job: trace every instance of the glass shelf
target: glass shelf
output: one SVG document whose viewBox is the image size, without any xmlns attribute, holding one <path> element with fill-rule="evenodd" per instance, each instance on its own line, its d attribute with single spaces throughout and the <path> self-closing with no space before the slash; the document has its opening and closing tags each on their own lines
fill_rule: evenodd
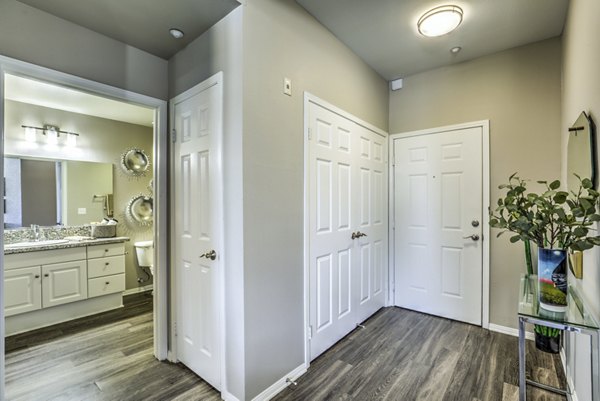
<svg viewBox="0 0 600 401">
<path fill-rule="evenodd" d="M 568 287 L 567 302 L 567 312 L 553 312 L 540 307 L 538 299 L 538 280 L 537 275 L 523 275 L 521 279 L 519 303 L 518 311 L 519 315 L 527 316 L 532 318 L 545 320 L 568 326 L 576 326 L 594 330 L 598 330 L 600 327 L 587 306 L 575 288 L 571 286 Z"/>
</svg>

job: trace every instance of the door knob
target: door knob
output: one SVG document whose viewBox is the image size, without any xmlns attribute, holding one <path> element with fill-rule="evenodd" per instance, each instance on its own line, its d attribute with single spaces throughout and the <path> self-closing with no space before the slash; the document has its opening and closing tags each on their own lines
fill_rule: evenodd
<svg viewBox="0 0 600 401">
<path fill-rule="evenodd" d="M 353 240 L 358 238 L 367 236 L 367 234 L 363 233 L 362 233 L 359 231 L 352 233 L 351 238 Z"/>
<path fill-rule="evenodd" d="M 481 237 L 477 234 L 472 234 L 472 235 L 464 237 L 462 238 L 466 239 L 470 239 L 469 238 L 473 240 L 474 241 L 478 241 L 480 238 Z"/>
<path fill-rule="evenodd" d="M 208 259 L 215 260 L 217 255 L 215 250 L 212 250 L 200 255 L 200 258 L 204 258 L 203 257 Z"/>
</svg>

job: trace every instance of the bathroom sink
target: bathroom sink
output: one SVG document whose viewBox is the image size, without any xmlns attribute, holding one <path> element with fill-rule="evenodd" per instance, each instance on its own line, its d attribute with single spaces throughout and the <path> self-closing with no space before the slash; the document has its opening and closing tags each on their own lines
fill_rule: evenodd
<svg viewBox="0 0 600 401">
<path fill-rule="evenodd" d="M 68 243 L 69 241 L 65 239 L 60 239 L 58 240 L 52 240 L 36 241 L 22 242 L 10 244 L 5 244 L 5 248 L 9 249 L 14 248 L 38 247 L 45 246 L 55 245 Z"/>
</svg>

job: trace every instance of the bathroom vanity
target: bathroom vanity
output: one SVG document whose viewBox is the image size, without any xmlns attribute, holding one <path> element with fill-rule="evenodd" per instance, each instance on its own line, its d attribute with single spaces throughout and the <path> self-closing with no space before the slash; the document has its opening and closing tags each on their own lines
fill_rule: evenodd
<svg viewBox="0 0 600 401">
<path fill-rule="evenodd" d="M 125 289 L 125 242 L 130 240 L 126 237 L 117 237 L 82 241 L 78 242 L 50 241 L 39 243 L 31 242 L 24 245 L 18 244 L 6 246 L 4 252 L 4 294 L 6 325 L 6 336 L 117 308 L 122 307 L 122 293 Z"/>
</svg>

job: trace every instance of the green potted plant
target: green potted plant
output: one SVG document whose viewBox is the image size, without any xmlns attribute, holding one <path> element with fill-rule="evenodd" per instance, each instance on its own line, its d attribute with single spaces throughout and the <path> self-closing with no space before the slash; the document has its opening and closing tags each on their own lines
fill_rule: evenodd
<svg viewBox="0 0 600 401">
<path fill-rule="evenodd" d="M 591 180 L 578 177 L 580 184 L 577 191 L 568 192 L 560 190 L 561 185 L 559 179 L 549 183 L 545 181 L 537 181 L 546 188 L 541 193 L 527 192 L 527 181 L 518 177 L 515 173 L 509 177 L 509 182 L 498 187 L 506 191 L 506 195 L 498 200 L 496 210 L 490 210 L 490 226 L 502 230 L 498 236 L 508 231 L 515 234 L 509 239 L 513 243 L 524 241 L 527 250 L 531 242 L 538 246 L 538 291 L 540 307 L 555 312 L 560 312 L 566 310 L 567 296 L 567 252 L 580 252 L 600 244 L 600 236 L 593 235 L 591 226 L 600 221 L 596 206 L 600 195 L 593 187 Z M 536 334 L 546 334 L 543 329 L 536 329 Z M 529 262 L 531 256 L 526 253 Z M 552 335 L 559 336 L 553 330 Z"/>
</svg>

